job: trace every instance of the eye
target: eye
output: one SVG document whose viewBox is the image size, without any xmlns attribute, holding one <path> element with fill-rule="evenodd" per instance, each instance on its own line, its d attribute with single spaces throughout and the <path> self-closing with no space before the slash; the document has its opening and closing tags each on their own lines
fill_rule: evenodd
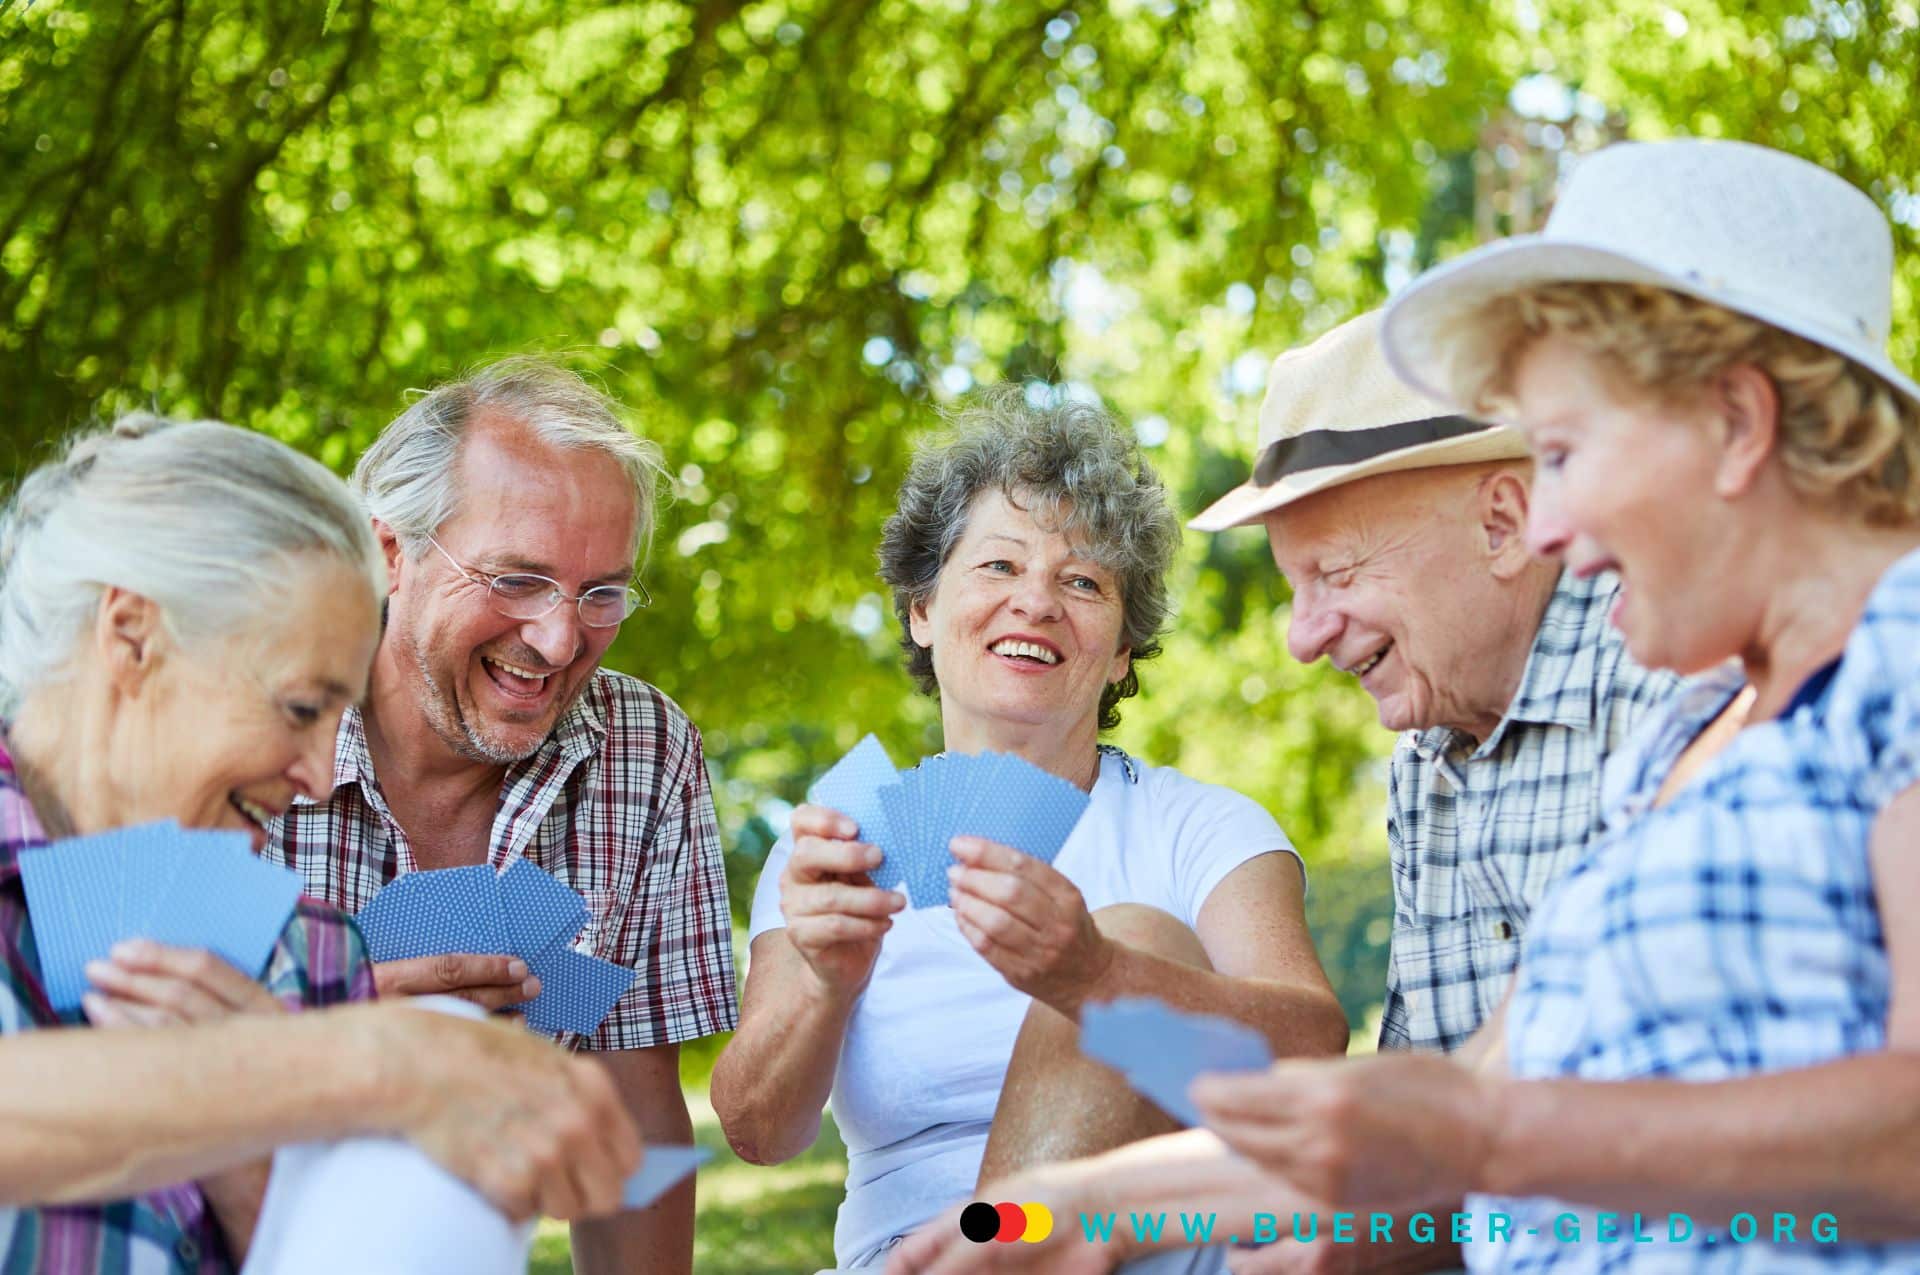
<svg viewBox="0 0 1920 1275">
<path fill-rule="evenodd" d="M 536 597 L 552 587 L 552 582 L 540 576 L 515 574 L 496 576 L 492 583 L 493 590 L 505 598 L 514 599 L 524 599 Z"/>
<path fill-rule="evenodd" d="M 992 572 L 1010 574 L 1013 569 L 1012 564 L 1006 560 L 992 560 L 982 564 L 982 569 Z"/>
<path fill-rule="evenodd" d="M 288 701 L 283 706 L 288 717 L 296 727 L 303 728 L 313 726 L 321 719 L 322 711 L 318 705 Z"/>
<path fill-rule="evenodd" d="M 1534 453 L 1536 464 L 1541 468 L 1548 471 L 1557 471 L 1562 468 L 1568 455 L 1568 449 L 1555 445 L 1537 447 Z"/>
<path fill-rule="evenodd" d="M 1096 594 L 1102 591 L 1102 587 L 1099 581 L 1083 575 L 1077 575 L 1069 578 L 1068 583 L 1078 590 Z"/>
<path fill-rule="evenodd" d="M 1355 576 L 1355 569 L 1350 566 L 1344 566 L 1322 573 L 1322 580 L 1330 587 L 1338 589 L 1346 588 L 1352 583 Z"/>
</svg>

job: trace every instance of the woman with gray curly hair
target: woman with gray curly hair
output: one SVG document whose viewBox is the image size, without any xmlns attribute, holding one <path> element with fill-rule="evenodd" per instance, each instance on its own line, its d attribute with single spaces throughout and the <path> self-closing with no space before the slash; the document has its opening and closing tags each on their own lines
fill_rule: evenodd
<svg viewBox="0 0 1920 1275">
<path fill-rule="evenodd" d="M 1138 994 L 1256 1025 L 1280 1054 L 1341 1053 L 1348 1030 L 1307 935 L 1300 861 L 1271 815 L 1247 797 L 1143 762 L 1099 741 L 1138 686 L 1137 663 L 1154 655 L 1170 610 L 1165 578 L 1178 543 L 1178 526 L 1160 482 L 1123 428 L 1100 409 L 1062 398 L 1038 407 L 1016 386 L 983 393 L 953 417 L 950 436 L 916 455 L 882 539 L 881 575 L 892 588 L 910 673 L 940 704 L 946 749 L 1013 753 L 1091 794 L 1091 805 L 1052 865 L 976 837 L 954 839 L 950 907 L 906 910 L 902 897 L 867 880 L 882 852 L 855 840 L 855 823 L 837 811 L 803 806 L 770 857 L 756 893 L 742 1026 L 713 1075 L 712 1100 L 735 1150 L 758 1164 L 787 1160 L 812 1144 L 829 1094 L 851 1162 L 834 1244 L 842 1269 L 873 1265 L 924 1221 L 1022 1166 L 1112 1147 L 1172 1128 L 1170 1120 L 1078 1051 L 1078 1015 L 1087 1004 Z"/>
</svg>

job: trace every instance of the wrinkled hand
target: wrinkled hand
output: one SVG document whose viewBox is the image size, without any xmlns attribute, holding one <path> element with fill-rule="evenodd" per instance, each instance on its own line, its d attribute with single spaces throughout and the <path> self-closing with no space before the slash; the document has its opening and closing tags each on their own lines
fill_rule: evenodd
<svg viewBox="0 0 1920 1275">
<path fill-rule="evenodd" d="M 824 990 L 835 996 L 853 996 L 865 988 L 894 915 L 906 905 L 900 893 L 873 887 L 866 873 L 883 860 L 879 848 L 853 840 L 858 826 L 843 814 L 821 807 L 803 804 L 792 816 L 794 849 L 780 878 L 780 901 L 788 937 Z"/>
<path fill-rule="evenodd" d="M 974 837 L 954 837 L 950 849 L 959 863 L 950 869 L 950 901 L 960 931 L 974 949 L 1016 989 L 1071 1015 L 1098 983 L 1112 960 L 1112 947 L 1098 929 L 1078 888 L 1047 863 L 1000 844 Z"/>
<path fill-rule="evenodd" d="M 524 960 L 504 955 L 445 954 L 379 963 L 373 966 L 378 995 L 383 998 L 437 995 L 452 995 L 494 1012 L 538 997 L 541 981 L 531 974 Z"/>
<path fill-rule="evenodd" d="M 1496 1112 L 1493 1082 L 1444 1057 L 1385 1053 L 1371 1058 L 1318 1062 L 1286 1061 L 1261 1072 L 1205 1075 L 1194 1083 L 1191 1093 L 1208 1126 L 1232 1148 L 1290 1186 L 1333 1209 L 1386 1210 L 1409 1207 L 1475 1190 L 1490 1153 Z"/>
<path fill-rule="evenodd" d="M 220 957 L 204 950 L 167 947 L 141 938 L 116 944 L 107 959 L 89 962 L 84 970 L 93 989 L 83 995 L 82 1005 L 91 1024 L 105 1028 L 166 1026 L 210 1021 L 238 1013 L 275 1013 L 284 1008 L 265 988 Z"/>
<path fill-rule="evenodd" d="M 959 1227 L 963 1205 L 946 1211 L 908 1238 L 890 1254 L 885 1275 L 970 1275 L 975 1272 L 1047 1272 L 1051 1275 L 1104 1275 L 1117 1269 L 1130 1253 L 1122 1244 L 1086 1243 L 1080 1228 L 1079 1213 L 1091 1209 L 1086 1194 L 1087 1175 L 1082 1162 L 1052 1163 L 980 1189 L 979 1198 L 986 1201 L 1045 1205 L 1052 1217 L 1051 1235 L 1037 1242 L 977 1243 L 966 1238 Z"/>
<path fill-rule="evenodd" d="M 624 1184 L 643 1158 L 641 1139 L 606 1069 L 589 1059 L 573 1057 L 550 1042 L 498 1022 L 474 1021 L 392 1006 L 360 1019 L 381 1062 L 380 1081 L 399 1115 L 391 1131 L 410 1140 L 445 1169 L 473 1186 L 514 1221 L 540 1214 L 568 1220 L 616 1211 Z"/>
</svg>

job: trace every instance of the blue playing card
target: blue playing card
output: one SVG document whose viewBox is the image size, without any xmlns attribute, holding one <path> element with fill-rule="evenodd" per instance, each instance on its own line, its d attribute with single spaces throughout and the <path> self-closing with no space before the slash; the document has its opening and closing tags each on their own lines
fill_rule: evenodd
<svg viewBox="0 0 1920 1275">
<path fill-rule="evenodd" d="M 1262 1034 L 1238 1022 L 1214 1016 L 1179 1011 L 1151 998 L 1125 998 L 1106 1004 L 1093 1004 L 1082 1009 L 1081 1052 L 1122 1072 L 1132 1087 L 1189 1127 L 1202 1121 L 1187 1092 L 1194 1080 L 1207 1073 L 1263 1070 L 1274 1060 Z"/>
<path fill-rule="evenodd" d="M 911 772 L 897 781 L 881 789 L 878 794 L 887 822 L 890 838 L 881 846 L 885 856 L 881 864 L 869 871 L 869 878 L 876 887 L 895 890 L 905 883 L 916 857 L 916 846 L 912 839 L 915 822 L 912 803 L 917 781 L 910 788 Z"/>
<path fill-rule="evenodd" d="M 137 936 L 144 933 L 148 921 L 171 885 L 174 877 L 186 864 L 185 856 L 165 848 L 163 839 L 167 831 L 178 829 L 170 822 L 164 825 L 149 825 L 128 830 L 127 853 L 121 865 L 121 902 L 118 929 L 122 935 Z"/>
<path fill-rule="evenodd" d="M 140 928 L 141 936 L 169 946 L 203 949 L 219 956 L 253 979 L 260 976 L 304 889 L 298 873 L 254 857 L 246 834 L 183 829 L 172 835 L 181 863 Z"/>
<path fill-rule="evenodd" d="M 497 886 L 510 949 L 526 960 L 556 944 L 570 945 L 590 918 L 588 908 L 579 894 L 524 857 L 516 859 L 499 875 Z"/>
<path fill-rule="evenodd" d="M 373 961 L 382 962 L 453 953 L 496 954 L 509 952 L 496 874 L 487 864 L 467 867 L 412 872 L 399 877 L 382 889 L 358 916 Z"/>
<path fill-rule="evenodd" d="M 1090 796 L 1074 785 L 1011 755 L 992 772 L 997 794 L 994 801 L 976 804 L 969 816 L 968 833 L 1009 846 L 1049 863 L 1056 857 L 1090 803 Z"/>
<path fill-rule="evenodd" d="M 884 748 L 873 734 L 868 734 L 814 783 L 808 794 L 809 803 L 840 811 L 859 824 L 859 838 L 866 843 L 884 846 L 891 840 L 887 816 L 879 798 L 882 789 L 898 782 L 898 774 Z"/>
<path fill-rule="evenodd" d="M 44 981 L 52 1004 L 63 1013 L 77 1009 L 89 985 L 83 972 L 86 962 L 107 957 L 113 944 L 130 935 L 121 920 L 127 865 L 149 848 L 149 839 L 179 833 L 178 825 L 171 820 L 54 843 L 50 846 L 23 852 L 19 860 Z"/>
<path fill-rule="evenodd" d="M 644 1209 L 711 1158 L 711 1152 L 704 1148 L 695 1146 L 649 1145 L 645 1149 L 642 1165 L 626 1182 L 623 1194 L 623 1207 L 628 1210 Z"/>
<path fill-rule="evenodd" d="M 636 971 L 574 951 L 560 944 L 527 960 L 531 970 L 542 982 L 541 994 L 522 1007 L 528 1027 L 543 1032 L 572 1032 L 584 1035 L 594 1032 L 636 980 Z"/>
</svg>

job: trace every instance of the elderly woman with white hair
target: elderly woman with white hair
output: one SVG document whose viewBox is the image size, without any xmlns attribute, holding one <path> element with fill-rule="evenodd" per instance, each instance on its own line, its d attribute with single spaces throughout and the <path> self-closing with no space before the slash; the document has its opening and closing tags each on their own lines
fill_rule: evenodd
<svg viewBox="0 0 1920 1275">
<path fill-rule="evenodd" d="M 22 889 L 20 853 L 48 842 L 156 820 L 247 831 L 258 849 L 267 819 L 330 785 L 334 731 L 344 707 L 365 690 L 385 576 L 366 518 L 338 478 L 278 442 L 227 425 L 130 418 L 78 441 L 19 485 L 0 531 L 0 1126 L 0 1267 L 60 1271 L 230 1271 L 248 1248 L 267 1178 L 263 1154 L 283 1143 L 366 1134 L 404 1136 L 511 1214 L 612 1209 L 639 1143 L 606 1078 L 512 1028 L 363 1005 L 375 986 L 362 942 L 347 917 L 304 899 L 278 940 L 259 983 L 211 955 L 131 942 L 90 967 L 81 1011 L 56 1011 L 42 982 L 41 926 Z"/>
<path fill-rule="evenodd" d="M 1339 1054 L 1347 1025 L 1316 958 L 1302 915 L 1302 868 L 1284 833 L 1256 802 L 1100 744 L 1169 615 L 1165 578 L 1179 534 L 1163 488 L 1123 428 L 1098 409 L 1065 399 L 1038 408 L 1011 385 L 978 397 L 958 413 L 949 436 L 915 456 L 881 545 L 882 576 L 892 588 L 910 673 L 938 700 L 947 751 L 1012 753 L 1091 794 L 1091 804 L 1052 866 L 1002 845 L 962 836 L 952 841 L 951 906 L 913 909 L 866 877 L 882 856 L 841 812 L 803 806 L 766 864 L 753 904 L 752 955 L 740 1029 L 715 1070 L 711 1097 L 732 1145 L 748 1160 L 774 1164 L 812 1144 L 828 1094 L 852 1160 L 834 1242 L 841 1267 L 873 1266 L 927 1219 L 1023 1166 L 1119 1145 L 1172 1127 L 1169 1120 L 1077 1050 L 1077 1020 L 1085 1005 L 1134 994 L 1235 1018 L 1261 1029 L 1279 1054 Z"/>
</svg>

